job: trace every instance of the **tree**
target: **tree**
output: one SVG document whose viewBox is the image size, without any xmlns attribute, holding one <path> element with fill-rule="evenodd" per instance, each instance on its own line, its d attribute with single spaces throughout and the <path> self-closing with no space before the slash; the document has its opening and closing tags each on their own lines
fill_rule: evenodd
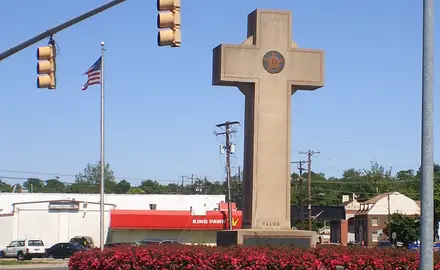
<svg viewBox="0 0 440 270">
<path fill-rule="evenodd" d="M 48 193 L 60 193 L 65 192 L 66 188 L 65 184 L 61 182 L 57 179 L 50 179 L 45 182 L 45 185 L 43 189 L 43 192 Z"/>
<path fill-rule="evenodd" d="M 406 170 L 402 170 L 396 173 L 396 179 L 399 180 L 404 180 L 402 181 L 409 180 L 414 180 L 415 176 L 414 174 L 414 170 L 410 169 Z"/>
<path fill-rule="evenodd" d="M 386 222 L 386 227 L 384 230 L 385 236 L 386 234 L 390 240 L 392 238 L 389 234 L 391 228 L 391 233 L 395 232 L 397 236 L 397 241 L 403 242 L 404 247 L 411 243 L 419 239 L 420 233 L 419 229 L 420 225 L 418 216 L 407 216 L 400 213 L 394 213 L 390 218 L 390 223 Z"/>
<path fill-rule="evenodd" d="M 95 164 L 88 163 L 82 173 L 78 173 L 75 177 L 75 183 L 69 186 L 68 191 L 72 193 L 99 193 L 100 189 L 100 180 L 101 170 L 100 161 Z M 105 193 L 113 193 L 116 185 L 114 174 L 114 172 L 110 169 L 110 165 L 106 162 L 104 170 L 104 185 Z"/>
<path fill-rule="evenodd" d="M 347 181 L 355 181 L 360 180 L 360 179 L 362 176 L 362 172 L 359 170 L 353 169 L 355 168 L 351 168 L 347 170 L 346 169 L 343 173 L 343 177 L 342 178 Z"/>
<path fill-rule="evenodd" d="M 44 187 L 44 181 L 41 180 L 37 178 L 29 178 L 23 183 L 23 187 L 27 189 L 30 192 L 42 192 L 42 191 Z"/>
<path fill-rule="evenodd" d="M 131 185 L 128 181 L 124 180 L 120 180 L 122 181 L 118 182 L 114 188 L 114 192 L 117 194 L 127 194 L 131 187 Z"/>
<path fill-rule="evenodd" d="M 145 194 L 145 191 L 142 189 L 138 187 L 131 187 L 127 192 L 127 194 Z"/>
<path fill-rule="evenodd" d="M 0 181 L 0 192 L 12 192 L 12 188 L 13 189 L 11 185 L 7 184 L 7 183 L 2 181 L 1 179 Z"/>
<path fill-rule="evenodd" d="M 141 185 L 138 187 L 144 190 L 147 194 L 161 194 L 166 193 L 165 190 L 165 189 L 161 184 L 156 181 L 154 181 L 149 179 L 141 182 Z"/>
</svg>

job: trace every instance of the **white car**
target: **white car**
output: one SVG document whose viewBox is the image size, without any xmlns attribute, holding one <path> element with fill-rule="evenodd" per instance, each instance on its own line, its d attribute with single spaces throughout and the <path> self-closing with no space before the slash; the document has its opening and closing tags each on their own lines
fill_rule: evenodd
<svg viewBox="0 0 440 270">
<path fill-rule="evenodd" d="M 35 258 L 40 258 L 44 257 L 45 253 L 45 247 L 43 241 L 39 239 L 26 239 L 24 240 L 19 240 L 13 241 L 4 249 L 0 251 L 0 257 L 11 258 L 16 258 L 21 261 L 23 260 Z"/>
</svg>

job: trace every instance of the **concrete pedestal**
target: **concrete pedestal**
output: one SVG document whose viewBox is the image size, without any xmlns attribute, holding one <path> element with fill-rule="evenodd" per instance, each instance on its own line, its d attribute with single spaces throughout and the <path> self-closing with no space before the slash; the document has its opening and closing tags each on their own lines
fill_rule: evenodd
<svg viewBox="0 0 440 270">
<path fill-rule="evenodd" d="M 290 230 L 275 230 L 253 229 L 242 229 L 240 230 L 233 230 L 217 231 L 217 246 L 243 245 L 244 246 L 295 246 L 301 248 L 306 248 L 315 247 L 317 239 L 316 231 Z"/>
</svg>

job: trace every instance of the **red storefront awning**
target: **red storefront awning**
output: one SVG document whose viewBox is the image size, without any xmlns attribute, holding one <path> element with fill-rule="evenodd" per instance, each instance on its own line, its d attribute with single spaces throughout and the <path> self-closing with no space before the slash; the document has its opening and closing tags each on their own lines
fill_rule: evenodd
<svg viewBox="0 0 440 270">
<path fill-rule="evenodd" d="M 110 229 L 151 229 L 162 230 L 185 229 L 214 230 L 222 230 L 228 228 L 228 219 L 227 212 L 219 211 L 207 211 L 205 215 L 191 215 L 189 211 L 178 211 L 156 210 L 123 210 L 115 209 L 110 211 Z M 241 228 L 242 222 L 242 211 L 233 211 L 232 220 L 233 229 L 237 229 Z"/>
</svg>

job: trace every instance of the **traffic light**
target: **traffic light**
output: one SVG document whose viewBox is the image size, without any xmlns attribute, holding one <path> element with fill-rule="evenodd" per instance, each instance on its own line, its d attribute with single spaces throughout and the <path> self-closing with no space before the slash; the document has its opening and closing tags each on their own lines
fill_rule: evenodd
<svg viewBox="0 0 440 270">
<path fill-rule="evenodd" d="M 37 79 L 37 87 L 40 88 L 56 89 L 56 52 L 55 43 L 52 43 L 47 46 L 39 47 L 37 50 L 37 59 L 44 61 L 39 61 L 37 65 L 37 74 L 43 74 L 45 75 L 39 75 Z"/>
<path fill-rule="evenodd" d="M 180 21 L 180 0 L 157 0 L 157 9 L 159 13 L 157 19 L 157 26 L 159 29 L 164 28 L 170 28 L 163 30 L 159 30 L 157 38 L 158 46 L 163 46 L 180 47 L 181 42 Z M 160 12 L 161 11 L 168 11 L 166 12 Z"/>
</svg>

